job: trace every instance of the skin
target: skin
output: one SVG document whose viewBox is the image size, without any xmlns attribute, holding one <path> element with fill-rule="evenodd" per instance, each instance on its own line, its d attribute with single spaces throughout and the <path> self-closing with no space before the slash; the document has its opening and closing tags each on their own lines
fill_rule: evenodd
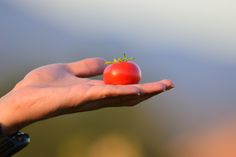
<svg viewBox="0 0 236 157">
<path fill-rule="evenodd" d="M 8 93 L 0 99 L 0 123 L 5 134 L 11 134 L 23 128 L 32 123 L 45 119 L 65 114 L 93 110 L 108 107 L 133 106 L 149 98 L 174 87 L 174 84 L 169 80 L 164 80 L 157 82 L 129 85 L 106 85 L 103 81 L 99 80 L 89 79 L 89 77 L 101 75 L 106 67 L 104 59 L 100 58 L 89 58 L 80 61 L 69 63 L 47 65 L 36 69 L 30 72 Z"/>
</svg>

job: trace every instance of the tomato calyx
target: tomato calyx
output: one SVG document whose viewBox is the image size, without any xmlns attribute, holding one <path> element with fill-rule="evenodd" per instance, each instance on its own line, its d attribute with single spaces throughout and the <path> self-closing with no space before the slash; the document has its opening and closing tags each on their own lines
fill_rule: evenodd
<svg viewBox="0 0 236 157">
<path fill-rule="evenodd" d="M 127 57 L 126 53 L 123 53 L 123 57 L 121 58 L 114 58 L 113 61 L 106 61 L 105 64 L 108 65 L 122 62 L 127 62 L 133 60 L 135 60 L 135 58 L 131 57 Z"/>
</svg>

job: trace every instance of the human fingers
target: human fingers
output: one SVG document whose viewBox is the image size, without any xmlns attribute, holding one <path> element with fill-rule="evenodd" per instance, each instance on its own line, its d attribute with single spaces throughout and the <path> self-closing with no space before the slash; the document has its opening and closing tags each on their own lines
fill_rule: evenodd
<svg viewBox="0 0 236 157">
<path fill-rule="evenodd" d="M 106 66 L 105 64 L 105 60 L 102 58 L 97 57 L 95 58 L 89 58 L 74 62 L 68 63 L 66 64 L 69 70 L 72 74 L 77 76 L 80 77 L 90 77 L 102 74 Z"/>
<path fill-rule="evenodd" d="M 99 81 L 100 85 L 95 85 L 87 92 L 87 96 L 88 100 L 96 100 L 109 97 L 114 97 L 131 95 L 135 95 L 154 94 L 158 94 L 165 91 L 166 90 L 168 90 L 174 87 L 174 84 L 169 80 L 161 80 L 163 81 L 147 83 L 142 84 L 128 85 L 106 85 L 101 83 L 103 82 Z"/>
<path fill-rule="evenodd" d="M 172 88 L 174 88 L 174 83 L 170 80 L 163 80 L 156 82 L 152 82 L 141 84 L 130 85 L 130 86 L 134 86 L 138 88 L 140 92 L 140 94 L 144 94 L 147 93 L 145 94 L 152 93 L 159 93 L 163 92 Z"/>
<path fill-rule="evenodd" d="M 165 84 L 166 88 L 166 90 L 167 90 L 171 89 L 175 87 L 175 83 L 174 85 L 173 81 L 166 79 L 164 79 L 160 81 L 161 83 Z"/>
</svg>

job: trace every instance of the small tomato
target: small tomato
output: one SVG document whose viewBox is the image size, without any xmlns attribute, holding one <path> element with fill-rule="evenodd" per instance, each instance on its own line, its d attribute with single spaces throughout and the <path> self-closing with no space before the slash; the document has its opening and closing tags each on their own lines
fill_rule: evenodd
<svg viewBox="0 0 236 157">
<path fill-rule="evenodd" d="M 110 64 L 110 65 L 106 67 L 103 73 L 103 79 L 106 84 L 120 85 L 135 84 L 139 83 L 139 82 L 141 79 L 141 71 L 139 67 L 135 62 L 131 61 L 134 58 L 127 58 L 125 52 L 123 58 L 114 59 L 114 61 L 112 62 L 106 62 L 106 64 Z"/>
</svg>

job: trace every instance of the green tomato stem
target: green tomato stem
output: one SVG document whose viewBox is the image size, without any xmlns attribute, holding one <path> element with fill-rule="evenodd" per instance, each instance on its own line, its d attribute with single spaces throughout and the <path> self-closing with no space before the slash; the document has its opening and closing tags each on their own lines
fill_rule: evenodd
<svg viewBox="0 0 236 157">
<path fill-rule="evenodd" d="M 106 61 L 105 64 L 110 65 L 108 64 L 113 64 L 123 62 L 127 62 L 133 60 L 135 60 L 135 58 L 131 57 L 127 58 L 127 57 L 126 53 L 123 53 L 123 57 L 121 58 L 114 58 L 113 61 Z"/>
</svg>

